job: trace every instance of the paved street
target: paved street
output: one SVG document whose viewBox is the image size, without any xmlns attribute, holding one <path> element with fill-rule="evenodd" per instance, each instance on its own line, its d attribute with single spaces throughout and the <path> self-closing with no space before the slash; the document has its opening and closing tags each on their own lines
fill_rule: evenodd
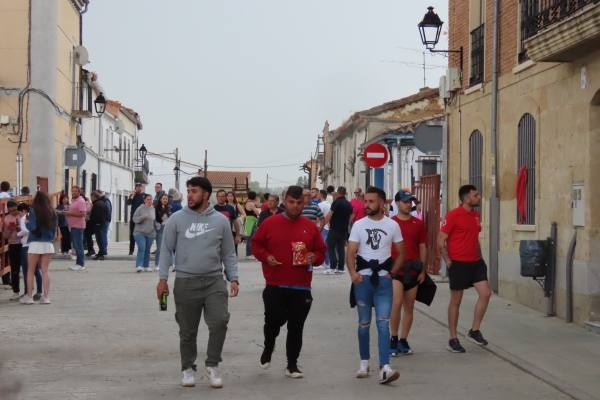
<svg viewBox="0 0 600 400">
<path fill-rule="evenodd" d="M 225 387 L 222 391 L 209 388 L 206 379 L 200 379 L 196 388 L 184 389 L 179 386 L 180 377 L 177 327 L 173 317 L 174 307 L 171 297 L 168 312 L 159 312 L 154 292 L 157 276 L 153 273 L 134 274 L 132 262 L 121 260 L 89 263 L 87 272 L 75 273 L 68 270 L 70 262 L 61 260 L 52 264 L 51 306 L 25 306 L 8 301 L 10 290 L 0 292 L 1 352 L 0 391 L 6 399 L 186 399 L 206 398 L 211 399 L 330 399 L 353 398 L 387 399 L 397 396 L 406 399 L 549 399 L 592 398 L 600 392 L 598 369 L 588 365 L 588 375 L 575 370 L 588 360 L 597 360 L 600 353 L 600 337 L 577 327 L 546 319 L 523 307 L 510 307 L 502 299 L 494 298 L 485 332 L 492 343 L 491 351 L 479 348 L 463 339 L 468 354 L 450 354 L 445 349 L 447 331 L 436 319 L 443 322 L 446 303 L 447 284 L 440 284 L 440 293 L 432 309 L 421 308 L 416 315 L 410 342 L 415 352 L 414 356 L 393 359 L 393 366 L 400 369 L 401 377 L 394 385 L 386 387 L 377 384 L 375 376 L 367 380 L 356 380 L 353 375 L 358 363 L 355 312 L 348 307 L 348 277 L 316 275 L 314 282 L 314 304 L 306 325 L 304 346 L 300 362 L 307 377 L 301 381 L 284 378 L 284 342 L 280 336 L 271 369 L 265 372 L 257 367 L 262 344 L 262 278 L 258 262 L 240 261 L 241 292 L 238 298 L 231 300 L 231 322 L 222 365 Z M 536 359 L 533 345 L 527 338 L 531 332 L 516 333 L 502 318 L 512 318 L 516 323 L 537 318 L 537 329 L 553 329 L 553 342 L 571 334 L 566 340 L 578 340 L 580 356 L 572 358 L 573 372 L 563 369 L 554 376 L 551 369 L 537 369 L 534 375 L 522 371 L 549 361 Z M 465 328 L 472 308 L 472 298 L 467 297 L 460 328 Z M 199 347 L 203 356 L 207 334 L 203 324 L 199 336 Z M 2 391 L 20 384 L 20 392 L 7 398 Z M 561 357 L 550 349 L 546 356 L 559 366 Z M 570 397 L 560 391 L 571 386 L 581 388 Z M 375 339 L 372 341 L 372 370 L 376 367 Z M 510 352 L 509 336 L 515 344 L 515 354 Z M 567 350 L 569 341 L 554 343 Z M 372 326 L 372 340 L 376 332 Z"/>
</svg>

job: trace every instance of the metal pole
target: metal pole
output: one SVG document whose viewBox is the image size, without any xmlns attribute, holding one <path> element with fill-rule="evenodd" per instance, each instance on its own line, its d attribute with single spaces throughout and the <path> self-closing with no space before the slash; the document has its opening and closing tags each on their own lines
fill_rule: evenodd
<svg viewBox="0 0 600 400">
<path fill-rule="evenodd" d="M 500 205 L 498 193 L 498 178 L 497 173 L 498 167 L 497 162 L 498 156 L 497 133 L 498 93 L 498 24 L 499 6 L 500 0 L 495 0 L 493 6 L 493 28 L 492 57 L 492 93 L 490 125 L 491 125 L 491 179 L 490 202 L 489 209 L 490 213 L 489 232 L 490 243 L 489 247 L 490 281 L 492 290 L 497 293 L 498 291 L 498 273 L 500 234 Z"/>
<path fill-rule="evenodd" d="M 569 323 L 573 322 L 573 264 L 574 258 L 577 239 L 577 230 L 574 230 L 572 238 L 567 252 L 566 273 L 566 322 Z"/>
<path fill-rule="evenodd" d="M 174 152 L 175 156 L 175 185 L 178 191 L 180 190 L 180 167 L 179 150 L 177 147 Z"/>
<path fill-rule="evenodd" d="M 549 268 L 548 273 L 546 277 L 545 287 L 546 305 L 546 316 L 550 317 L 555 315 L 555 308 L 554 304 L 555 292 L 556 260 L 557 232 L 557 223 L 553 222 L 551 226 L 551 232 L 549 240 L 550 244 L 550 253 Z"/>
<path fill-rule="evenodd" d="M 207 175 L 207 167 L 208 169 L 207 160 L 207 150 L 205 150 L 204 167 L 204 176 L 206 179 Z"/>
<path fill-rule="evenodd" d="M 266 189 L 268 192 L 269 184 L 269 176 L 267 172 L 266 179 Z"/>
</svg>

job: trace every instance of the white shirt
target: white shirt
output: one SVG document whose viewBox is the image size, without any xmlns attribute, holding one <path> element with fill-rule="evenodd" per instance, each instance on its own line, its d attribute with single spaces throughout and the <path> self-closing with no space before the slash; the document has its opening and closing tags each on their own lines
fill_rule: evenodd
<svg viewBox="0 0 600 400">
<path fill-rule="evenodd" d="M 326 199 L 325 201 L 321 201 L 318 205 L 324 217 L 325 218 L 330 211 L 331 205 Z M 324 226 L 325 231 L 326 230 L 329 230 L 329 224 L 328 224 Z"/>
<path fill-rule="evenodd" d="M 29 232 L 26 226 L 26 217 L 24 216 L 20 218 L 19 219 L 19 224 L 20 230 L 21 231 L 17 232 L 17 236 L 21 238 L 21 243 L 23 247 L 28 247 L 28 242 Z"/>
<path fill-rule="evenodd" d="M 403 240 L 399 224 L 389 218 L 384 216 L 381 220 L 376 221 L 367 216 L 354 223 L 350 234 L 349 241 L 358 243 L 358 255 L 368 261 L 373 259 L 377 259 L 381 263 L 385 262 L 391 255 L 391 247 L 394 243 L 398 243 Z M 372 269 L 365 269 L 358 272 L 362 275 L 370 276 L 372 273 Z M 379 271 L 379 276 L 383 276 L 389 273 L 386 270 Z"/>
<path fill-rule="evenodd" d="M 12 196 L 11 197 L 10 193 L 6 192 L 0 192 L 0 199 L 10 199 Z"/>
</svg>

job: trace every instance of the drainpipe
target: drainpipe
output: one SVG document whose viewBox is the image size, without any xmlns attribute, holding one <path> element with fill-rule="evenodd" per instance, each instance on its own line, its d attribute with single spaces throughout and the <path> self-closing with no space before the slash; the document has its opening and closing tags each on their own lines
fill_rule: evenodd
<svg viewBox="0 0 600 400">
<path fill-rule="evenodd" d="M 493 292 L 498 292 L 498 258 L 500 238 L 500 205 L 498 193 L 498 163 L 497 126 L 498 101 L 498 20 L 500 0 L 493 1 L 493 19 L 492 60 L 491 115 L 491 176 L 489 234 L 489 242 L 490 281 Z"/>
<path fill-rule="evenodd" d="M 566 322 L 569 323 L 573 322 L 573 264 L 575 252 L 576 243 L 577 239 L 577 230 L 574 231 L 568 248 L 566 266 Z"/>
</svg>

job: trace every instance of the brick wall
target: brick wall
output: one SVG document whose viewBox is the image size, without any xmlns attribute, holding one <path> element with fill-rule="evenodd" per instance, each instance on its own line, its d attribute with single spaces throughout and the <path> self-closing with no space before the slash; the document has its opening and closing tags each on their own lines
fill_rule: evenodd
<svg viewBox="0 0 600 400">
<path fill-rule="evenodd" d="M 501 7 L 499 15 L 499 71 L 500 75 L 511 72 L 517 62 L 519 48 L 518 4 L 519 0 L 505 0 L 500 3 Z M 469 84 L 470 68 L 470 37 L 469 14 L 469 0 L 449 0 L 449 48 L 454 50 L 463 47 L 464 57 L 463 87 L 467 88 Z M 486 0 L 484 64 L 484 82 L 490 82 L 492 73 L 493 9 L 495 0 Z M 451 54 L 449 60 L 449 66 L 457 68 L 460 66 L 460 59 L 458 54 Z"/>
</svg>

